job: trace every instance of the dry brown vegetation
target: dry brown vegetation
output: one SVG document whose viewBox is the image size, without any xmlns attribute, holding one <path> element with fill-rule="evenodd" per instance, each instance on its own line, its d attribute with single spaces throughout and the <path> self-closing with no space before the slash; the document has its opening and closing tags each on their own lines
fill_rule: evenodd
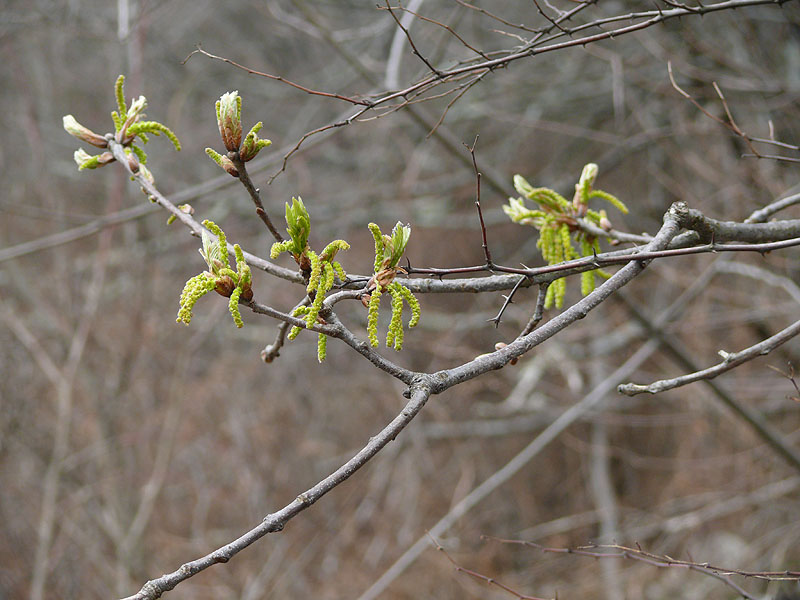
<svg viewBox="0 0 800 600">
<path fill-rule="evenodd" d="M 212 103 L 228 90 L 240 90 L 246 127 L 261 119 L 273 144 L 250 164 L 267 210 L 282 227 L 283 203 L 300 194 L 312 215 L 312 244 L 343 237 L 353 246 L 341 259 L 349 273 L 369 272 L 373 241 L 365 224 L 407 222 L 414 228 L 407 255 L 413 266 L 456 267 L 483 262 L 469 144 L 476 138 L 488 243 L 497 264 L 538 266 L 535 230 L 511 224 L 499 208 L 512 193 L 514 172 L 568 195 L 584 163 L 599 163 L 601 188 L 615 193 L 632 210 L 612 222 L 620 231 L 656 233 L 669 206 L 679 199 L 711 218 L 742 222 L 755 210 L 798 192 L 797 163 L 744 157 L 749 144 L 686 100 L 669 81 L 668 60 L 678 84 L 708 112 L 726 120 L 716 81 L 740 129 L 751 136 L 800 143 L 800 5 L 795 1 L 682 17 L 627 35 L 516 60 L 489 72 L 448 109 L 452 94 L 328 131 L 306 140 L 280 173 L 283 157 L 309 131 L 353 113 L 349 102 L 312 95 L 199 54 L 181 64 L 199 41 L 207 51 L 312 88 L 358 98 L 385 90 L 395 68 L 399 88 L 429 75 L 389 12 L 368 2 L 126 0 L 56 3 L 8 1 L 0 9 L 0 63 L 3 191 L 0 226 L 0 598 L 106 598 L 133 595 L 143 583 L 230 542 L 344 463 L 403 408 L 405 387 L 333 339 L 323 365 L 316 362 L 316 336 L 301 334 L 269 365 L 258 354 L 275 336 L 277 322 L 242 309 L 246 327 L 233 328 L 221 298 L 205 298 L 189 328 L 173 323 L 183 282 L 202 268 L 197 241 L 146 200 L 119 165 L 78 174 L 71 158 L 76 142 L 60 128 L 63 113 L 103 132 L 113 105 L 112 82 L 123 71 L 128 95 L 148 96 L 148 116 L 170 125 L 184 144 L 179 154 L 154 141 L 147 147 L 160 191 L 222 225 L 231 240 L 266 258 L 272 241 L 241 186 L 204 156 L 203 147 L 220 147 Z M 504 598 L 508 592 L 454 570 L 426 533 L 571 407 L 605 385 L 595 404 L 464 515 L 432 533 L 453 561 L 530 596 L 568 598 L 732 598 L 737 593 L 719 580 L 681 569 L 547 553 L 482 537 L 526 539 L 559 549 L 593 542 L 637 545 L 653 553 L 749 571 L 799 570 L 800 472 L 719 399 L 729 398 L 758 414 L 795 454 L 800 446 L 800 406 L 787 372 L 800 361 L 795 340 L 714 380 L 652 395 L 622 396 L 612 386 L 672 377 L 719 362 L 718 350 L 737 351 L 760 342 L 795 321 L 800 293 L 796 247 L 766 253 L 721 253 L 660 259 L 589 315 L 510 365 L 433 396 L 415 420 L 364 468 L 294 520 L 230 560 L 186 580 L 165 598 L 356 598 L 371 588 L 382 598 Z M 378 350 L 408 369 L 428 373 L 453 367 L 515 339 L 532 314 L 538 295 L 533 287 L 519 290 L 497 329 L 489 322 L 504 303 L 500 293 L 419 295 L 423 318 L 400 352 Z M 408 29 L 420 53 L 439 69 L 476 56 L 464 43 L 492 56 L 534 36 L 457 1 L 427 0 Z M 286 312 L 300 300 L 301 287 L 254 272 L 255 299 Z M 535 3 L 477 3 L 513 24 L 548 27 Z M 563 27 L 626 12 L 630 3 L 598 2 Z M 337 315 L 363 339 L 366 316 L 360 302 L 338 304 Z M 774 597 L 786 583 L 736 578 L 751 597 Z M 415 542 L 425 548 L 397 577 L 372 587 Z M 581 3 L 539 2 L 550 17 Z M 765 153 L 800 158 L 797 150 L 758 146 Z M 88 230 L 68 241 L 50 237 L 83 226 Z M 567 306 L 579 300 L 577 281 L 569 280 Z M 655 335 L 633 316 L 637 311 L 661 330 Z M 612 381 L 608 376 L 632 359 L 638 363 Z M 664 324 L 657 318 L 676 301 L 677 309 Z M 139 212 L 90 229 L 128 209 Z M 798 218 L 792 206 L 775 218 Z"/>
</svg>

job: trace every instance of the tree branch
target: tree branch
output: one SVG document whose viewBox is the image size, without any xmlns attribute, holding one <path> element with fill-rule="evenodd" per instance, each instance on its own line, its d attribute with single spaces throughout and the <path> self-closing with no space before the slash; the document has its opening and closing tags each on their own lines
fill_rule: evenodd
<svg viewBox="0 0 800 600">
<path fill-rule="evenodd" d="M 642 393 L 654 394 L 686 385 L 700 380 L 711 379 L 757 357 L 765 355 L 794 337 L 800 333 L 800 320 L 767 339 L 746 349 L 736 353 L 730 353 L 720 350 L 719 354 L 724 358 L 723 362 L 706 369 L 671 379 L 660 380 L 647 385 L 641 385 L 630 383 L 620 385 L 617 390 L 624 395 L 632 396 Z"/>
<path fill-rule="evenodd" d="M 323 496 L 346 480 L 366 464 L 383 448 L 390 442 L 409 424 L 425 405 L 431 393 L 430 382 L 425 378 L 418 378 L 407 391 L 409 401 L 395 418 L 366 444 L 359 452 L 330 475 L 299 495 L 290 503 L 283 508 L 266 516 L 261 523 L 237 539 L 198 559 L 185 563 L 177 570 L 147 582 L 138 593 L 122 600 L 154 600 L 161 597 L 164 592 L 174 589 L 180 583 L 215 564 L 228 562 L 231 558 L 267 534 L 281 531 L 289 520 L 312 505 Z"/>
</svg>

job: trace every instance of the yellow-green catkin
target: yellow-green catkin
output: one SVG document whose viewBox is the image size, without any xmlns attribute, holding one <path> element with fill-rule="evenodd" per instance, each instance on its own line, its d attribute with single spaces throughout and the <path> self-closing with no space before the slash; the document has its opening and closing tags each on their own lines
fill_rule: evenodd
<svg viewBox="0 0 800 600">
<path fill-rule="evenodd" d="M 309 282 L 307 288 L 307 293 L 310 293 L 318 288 L 323 269 L 325 262 L 320 260 L 319 256 L 314 251 L 308 250 L 307 254 L 312 266 L 309 278 Z"/>
<path fill-rule="evenodd" d="M 397 289 L 411 309 L 412 317 L 408 324 L 409 328 L 415 327 L 419 322 L 421 314 L 421 308 L 419 302 L 410 290 L 401 284 L 397 283 Z"/>
<path fill-rule="evenodd" d="M 595 288 L 595 280 L 596 270 L 589 271 L 586 271 L 581 274 L 581 292 L 583 296 L 585 296 L 592 292 Z M 593 244 L 584 237 L 581 241 L 581 252 L 583 256 L 588 256 L 592 255 L 594 248 Z"/>
<path fill-rule="evenodd" d="M 387 347 L 392 347 L 397 351 L 402 349 L 404 334 L 402 323 L 402 317 L 403 295 L 397 288 L 401 286 L 395 282 L 388 287 L 392 298 L 391 304 L 392 314 L 388 329 L 386 343 Z"/>
<path fill-rule="evenodd" d="M 327 336 L 321 333 L 318 336 L 318 341 L 317 354 L 318 362 L 321 363 L 325 360 L 327 352 Z"/>
<path fill-rule="evenodd" d="M 183 323 L 189 325 L 192 318 L 192 309 L 199 299 L 204 295 L 214 289 L 215 283 L 214 278 L 205 273 L 201 273 L 189 279 L 186 283 L 181 293 L 180 300 L 180 309 L 177 316 L 176 322 Z"/>
<path fill-rule="evenodd" d="M 577 257 L 577 255 L 572 245 L 570 230 L 568 224 L 562 224 L 559 230 L 563 251 L 562 256 L 562 262 Z"/>
<path fill-rule="evenodd" d="M 115 95 L 119 112 L 115 111 L 112 115 L 112 118 L 117 126 L 118 124 L 117 131 L 119 131 L 127 116 L 127 108 L 124 96 L 124 75 L 119 75 L 115 83 Z"/>
<path fill-rule="evenodd" d="M 292 311 L 292 316 L 297 317 L 302 317 L 308 313 L 310 307 L 304 306 L 299 306 Z M 294 340 L 303 328 L 297 326 L 293 326 L 287 336 L 289 340 Z"/>
<path fill-rule="evenodd" d="M 382 268 L 384 256 L 384 249 L 385 247 L 382 233 L 378 225 L 374 223 L 369 223 L 368 227 L 374 238 L 375 246 L 375 257 L 374 272 L 379 272 Z"/>
<path fill-rule="evenodd" d="M 369 341 L 372 347 L 377 347 L 379 343 L 377 336 L 377 328 L 379 308 L 381 293 L 380 288 L 376 288 L 371 294 L 368 307 L 368 320 L 367 329 Z"/>
<path fill-rule="evenodd" d="M 322 265 L 321 274 L 318 278 L 318 282 L 314 299 L 310 309 L 306 316 L 306 323 L 309 328 L 315 323 L 322 308 L 326 293 L 330 290 L 334 282 L 334 270 L 330 263 L 319 261 Z"/>
<path fill-rule="evenodd" d="M 242 291 L 242 287 L 236 287 L 232 292 L 229 301 L 229 311 L 237 328 L 243 327 L 243 320 L 238 305 Z"/>
<path fill-rule="evenodd" d="M 345 282 L 347 278 L 346 273 L 341 265 L 338 261 L 332 261 L 331 264 L 337 277 L 343 282 Z"/>
</svg>

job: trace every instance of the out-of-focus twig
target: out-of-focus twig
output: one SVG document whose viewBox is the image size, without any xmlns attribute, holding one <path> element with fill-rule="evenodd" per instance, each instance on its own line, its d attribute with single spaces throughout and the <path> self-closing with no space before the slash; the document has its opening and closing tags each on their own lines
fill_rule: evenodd
<svg viewBox="0 0 800 600">
<path fill-rule="evenodd" d="M 800 319 L 764 341 L 749 347 L 739 352 L 731 353 L 720 350 L 719 354 L 723 357 L 723 361 L 712 367 L 670 379 L 661 380 L 645 385 L 629 383 L 618 386 L 618 391 L 624 395 L 633 396 L 642 393 L 654 394 L 686 385 L 700 380 L 711 379 L 757 357 L 765 355 L 794 337 L 800 333 Z"/>
</svg>

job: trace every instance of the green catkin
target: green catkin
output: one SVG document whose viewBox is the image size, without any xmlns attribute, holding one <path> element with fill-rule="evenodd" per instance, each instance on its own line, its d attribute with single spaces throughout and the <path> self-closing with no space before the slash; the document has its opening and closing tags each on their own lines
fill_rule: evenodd
<svg viewBox="0 0 800 600">
<path fill-rule="evenodd" d="M 394 281 L 389 287 L 389 291 L 392 297 L 391 305 L 392 311 L 392 315 L 388 329 L 386 343 L 387 347 L 393 347 L 397 351 L 401 350 L 402 348 L 404 334 L 402 324 L 402 313 L 403 297 L 401 292 L 397 288 L 401 285 Z"/>
<path fill-rule="evenodd" d="M 552 307 L 555 295 L 555 285 L 558 281 L 556 280 L 549 285 L 546 292 L 544 307 L 546 310 Z"/>
<path fill-rule="evenodd" d="M 206 148 L 205 153 L 217 163 L 221 168 L 223 165 L 223 156 L 211 148 Z"/>
<path fill-rule="evenodd" d="M 565 212 L 569 207 L 569 202 L 562 196 L 556 192 L 548 188 L 535 188 L 529 198 L 537 203 L 551 208 L 560 212 Z"/>
<path fill-rule="evenodd" d="M 307 254 L 312 266 L 307 287 L 307 293 L 310 293 L 319 287 L 319 285 L 323 269 L 323 263 L 315 252 L 309 250 Z"/>
<path fill-rule="evenodd" d="M 594 190 L 589 194 L 589 198 L 594 198 L 596 197 L 605 200 L 611 204 L 621 212 L 625 214 L 629 213 L 627 206 L 623 203 L 617 198 L 609 193 L 598 190 Z"/>
<path fill-rule="evenodd" d="M 231 294 L 229 301 L 229 311 L 237 327 L 239 328 L 243 327 L 243 322 L 239 308 L 238 304 L 242 291 L 242 287 L 236 287 Z"/>
<path fill-rule="evenodd" d="M 273 260 L 277 258 L 281 253 L 286 251 L 293 247 L 293 240 L 287 240 L 282 242 L 276 242 L 272 244 L 270 252 L 270 258 Z"/>
<path fill-rule="evenodd" d="M 327 352 L 327 336 L 321 333 L 318 336 L 318 341 L 317 354 L 318 362 L 321 363 L 325 360 Z"/>
<path fill-rule="evenodd" d="M 581 274 L 581 292 L 583 296 L 585 296 L 592 292 L 595 288 L 595 280 L 596 270 L 589 271 L 586 271 Z M 593 244 L 585 238 L 581 238 L 581 252 L 583 256 L 590 256 L 593 252 Z"/>
<path fill-rule="evenodd" d="M 415 327 L 419 322 L 421 314 L 421 308 L 419 302 L 410 290 L 401 284 L 397 283 L 397 289 L 403 297 L 410 308 L 412 313 L 412 317 L 408 324 L 409 328 Z"/>
<path fill-rule="evenodd" d="M 130 126 L 128 130 L 129 134 L 139 134 L 141 138 L 145 133 L 152 133 L 157 136 L 163 133 L 172 143 L 177 152 L 181 150 L 181 144 L 175 133 L 168 127 L 156 121 L 140 121 Z M 142 138 L 146 144 L 146 136 Z"/>
<path fill-rule="evenodd" d="M 251 285 L 252 276 L 250 268 L 246 263 L 242 249 L 238 244 L 234 244 L 234 252 L 236 260 L 236 265 L 239 276 L 237 279 L 237 285 L 242 288 L 246 285 Z"/>
<path fill-rule="evenodd" d="M 375 273 L 379 272 L 382 268 L 384 257 L 385 243 L 384 245 L 383 235 L 377 224 L 369 222 L 368 227 L 374 238 L 375 246 L 375 258 L 374 271 Z"/>
<path fill-rule="evenodd" d="M 554 282 L 554 300 L 556 308 L 562 308 L 565 296 L 566 288 L 566 278 L 562 278 Z"/>
<path fill-rule="evenodd" d="M 214 289 L 215 283 L 213 277 L 206 273 L 202 273 L 193 277 L 187 281 L 181 293 L 180 300 L 180 309 L 177 316 L 176 322 L 182 322 L 188 326 L 192 318 L 192 309 L 199 299 L 204 295 Z"/>
<path fill-rule="evenodd" d="M 368 307 L 368 323 L 367 327 L 368 337 L 371 346 L 376 347 L 379 345 L 377 334 L 377 329 L 379 306 L 381 294 L 380 288 L 376 288 L 371 294 Z"/>
<path fill-rule="evenodd" d="M 594 291 L 595 285 L 595 271 L 587 271 L 582 273 L 581 274 L 581 295 L 586 296 Z"/>
<path fill-rule="evenodd" d="M 563 262 L 572 258 L 577 258 L 577 256 L 572 245 L 569 226 L 566 224 L 562 224 L 559 231 L 563 249 L 562 258 Z"/>
<path fill-rule="evenodd" d="M 552 264 L 555 251 L 555 236 L 553 228 L 548 223 L 542 227 L 540 234 L 540 238 L 537 243 L 543 256 L 548 263 Z"/>
<path fill-rule="evenodd" d="M 346 281 L 347 277 L 346 273 L 343 268 L 339 262 L 335 261 L 331 263 L 333 268 L 336 275 L 342 282 Z"/>
<path fill-rule="evenodd" d="M 309 307 L 305 306 L 299 306 L 292 312 L 292 316 L 301 317 L 308 313 Z M 287 336 L 289 340 L 294 340 L 303 328 L 297 326 L 293 326 Z"/>
<path fill-rule="evenodd" d="M 136 156 L 142 165 L 146 164 L 147 160 L 147 156 L 143 149 L 132 144 L 129 148 Z"/>
<path fill-rule="evenodd" d="M 333 269 L 329 262 L 320 262 L 322 265 L 322 273 L 319 277 L 315 296 L 311 307 L 306 317 L 306 323 L 309 328 L 316 323 L 318 315 L 322 308 L 326 293 L 330 290 L 334 282 Z"/>
<path fill-rule="evenodd" d="M 115 83 L 115 95 L 118 107 L 118 120 L 120 127 L 120 129 L 127 117 L 127 108 L 124 96 L 124 75 L 119 75 Z"/>
<path fill-rule="evenodd" d="M 202 223 L 208 230 L 217 235 L 218 239 L 216 243 L 212 242 L 210 237 L 203 231 L 203 246 L 201 253 L 206 261 L 209 270 L 191 278 L 186 282 L 180 297 L 180 309 L 176 320 L 188 325 L 192 317 L 192 309 L 201 296 L 215 289 L 217 285 L 224 282 L 224 287 L 228 290 L 232 281 L 234 286 L 230 293 L 228 307 L 235 324 L 240 328 L 244 325 L 239 308 L 239 300 L 246 290 L 249 296 L 252 276 L 251 271 L 245 260 L 243 251 L 239 245 L 235 244 L 233 248 L 236 259 L 236 271 L 231 270 L 227 255 L 227 244 L 224 232 L 212 221 L 207 220 Z"/>
<path fill-rule="evenodd" d="M 344 240 L 339 239 L 331 242 L 325 247 L 320 255 L 325 261 L 332 262 L 336 254 L 340 251 L 345 251 L 349 249 L 350 245 Z"/>
<path fill-rule="evenodd" d="M 204 220 L 202 224 L 212 233 L 218 238 L 217 245 L 219 252 L 219 259 L 222 263 L 224 268 L 230 268 L 230 265 L 228 257 L 227 243 L 227 239 L 225 234 L 217 224 L 209 220 Z"/>
</svg>

